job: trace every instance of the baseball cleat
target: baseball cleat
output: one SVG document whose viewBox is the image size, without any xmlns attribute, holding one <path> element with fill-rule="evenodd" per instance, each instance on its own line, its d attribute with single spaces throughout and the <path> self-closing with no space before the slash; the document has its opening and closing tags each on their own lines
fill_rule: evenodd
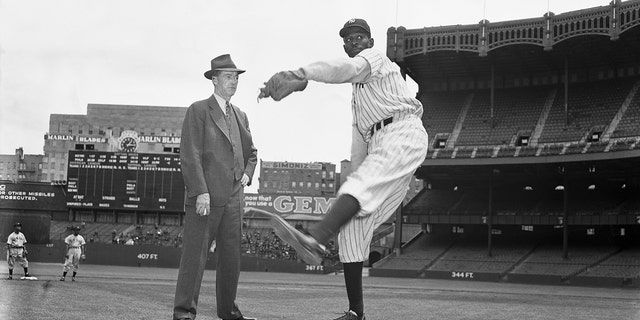
<svg viewBox="0 0 640 320">
<path fill-rule="evenodd" d="M 360 316 L 357 315 L 357 313 L 351 310 L 347 311 L 349 312 L 344 312 L 346 313 L 342 316 L 338 318 L 334 319 L 335 320 L 366 320 L 365 316 L 364 315 Z"/>
<path fill-rule="evenodd" d="M 76 280 L 76 278 L 74 277 L 72 277 L 72 282 L 75 282 Z"/>
<path fill-rule="evenodd" d="M 7 280 L 12 280 L 13 278 L 10 274 L 7 278 Z"/>
<path fill-rule="evenodd" d="M 325 249 L 323 245 L 319 243 L 312 237 L 303 233 L 296 229 L 288 223 L 280 216 L 263 210 L 250 207 L 246 207 L 244 212 L 254 211 L 269 216 L 276 234 L 279 238 L 293 247 L 299 257 L 306 263 L 312 265 L 321 265 Z"/>
<path fill-rule="evenodd" d="M 62 277 L 58 280 L 61 281 L 65 281 L 65 277 Z"/>
</svg>

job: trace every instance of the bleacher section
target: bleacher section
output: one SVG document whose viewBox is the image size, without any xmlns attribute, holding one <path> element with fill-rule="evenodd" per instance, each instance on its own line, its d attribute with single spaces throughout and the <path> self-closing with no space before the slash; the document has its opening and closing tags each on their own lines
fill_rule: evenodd
<svg viewBox="0 0 640 320">
<path fill-rule="evenodd" d="M 638 137 L 640 133 L 640 91 L 633 90 L 635 84 L 639 81 L 637 77 L 570 83 L 568 105 L 565 113 L 564 92 L 564 85 L 500 89 L 495 89 L 494 96 L 493 118 L 491 117 L 490 90 L 433 92 L 423 93 L 420 97 L 425 109 L 423 122 L 432 140 L 437 137 L 454 140 L 447 142 L 447 148 L 430 151 L 430 157 L 439 159 L 458 158 L 521 157 L 563 155 L 606 152 L 628 150 L 638 148 Z M 518 137 L 529 137 L 535 132 L 540 132 L 540 138 L 531 146 L 517 146 Z M 591 134 L 602 134 L 609 131 L 604 140 L 592 140 Z M 471 101 L 465 117 L 460 117 L 464 104 Z M 550 106 L 549 113 L 544 112 L 546 102 Z M 557 91 L 553 100 L 550 92 Z M 460 128 L 460 132 L 454 135 L 455 128 Z"/>
<path fill-rule="evenodd" d="M 623 250 L 607 259 L 601 263 L 593 267 L 588 269 L 579 276 L 594 277 L 612 277 L 635 278 L 640 277 L 640 248 L 635 248 L 633 249 L 629 249 Z"/>
<path fill-rule="evenodd" d="M 409 270 L 416 273 L 416 274 L 421 271 L 432 261 L 445 252 L 452 245 L 446 241 L 440 240 L 429 241 L 428 237 L 422 236 L 405 248 L 400 256 L 389 256 L 385 259 L 378 262 L 374 265 L 376 268 L 380 268 L 400 270 Z"/>
<path fill-rule="evenodd" d="M 533 131 L 539 118 L 551 87 L 530 87 L 523 88 L 496 89 L 494 93 L 494 115 L 492 120 L 491 115 L 490 90 L 481 90 L 475 94 L 459 135 L 455 145 L 462 146 L 495 145 L 508 145 L 519 131 Z"/>
<path fill-rule="evenodd" d="M 507 271 L 533 248 L 524 245 L 518 246 L 512 246 L 498 245 L 493 248 L 491 257 L 488 256 L 487 247 L 477 244 L 456 244 L 449 249 L 442 257 L 431 266 L 428 270 L 433 271 L 448 271 L 469 272 L 496 273 L 501 274 Z"/>
<path fill-rule="evenodd" d="M 486 244 L 481 241 L 461 241 L 456 237 L 447 237 L 424 234 L 403 248 L 401 255 L 391 255 L 375 264 L 372 268 L 380 270 L 388 275 L 395 274 L 413 277 L 428 277 L 436 272 L 445 275 L 456 273 L 464 273 L 495 274 L 494 279 L 505 277 L 539 276 L 554 277 L 558 283 L 579 276 L 593 277 L 636 278 L 640 277 L 640 248 L 622 249 L 615 245 L 588 245 L 571 247 L 565 260 L 562 245 L 535 245 L 527 241 L 499 242 L 493 245 L 491 257 L 489 256 Z"/>
<path fill-rule="evenodd" d="M 536 248 L 530 256 L 525 259 L 522 263 L 514 268 L 512 274 L 535 274 L 552 275 L 566 277 L 575 274 L 581 270 L 618 251 L 617 247 L 606 246 L 573 247 L 569 253 L 568 259 L 564 259 L 563 254 L 563 250 L 561 246 L 554 246 L 549 245 Z"/>
<path fill-rule="evenodd" d="M 427 214 L 440 215 L 449 214 L 451 209 L 460 199 L 461 193 L 449 191 L 450 190 L 430 190 L 424 189 L 412 199 L 413 205 L 409 207 L 405 207 L 405 214 Z"/>
<path fill-rule="evenodd" d="M 631 79 L 616 79 L 593 82 L 573 83 L 569 87 L 568 113 L 565 113 L 564 99 L 560 98 L 564 96 L 564 87 L 560 88 L 549 114 L 539 142 L 546 143 L 580 141 L 594 127 L 600 126 L 605 127 L 609 125 L 620 108 L 623 102 L 629 93 L 634 83 Z"/>
<path fill-rule="evenodd" d="M 629 105 L 624 115 L 621 119 L 615 130 L 612 135 L 613 138 L 631 137 L 635 137 L 640 136 L 640 125 L 638 125 L 640 122 L 640 94 L 636 92 L 636 94 Z"/>
<path fill-rule="evenodd" d="M 420 99 L 424 107 L 423 123 L 430 137 L 434 137 L 439 133 L 451 133 L 453 130 L 464 103 L 470 93 L 466 92 L 457 92 L 455 95 L 448 92 L 442 92 L 440 93 L 431 93 L 421 96 Z"/>
<path fill-rule="evenodd" d="M 116 243 L 124 243 L 131 238 L 138 244 L 180 245 L 175 241 L 181 238 L 182 227 L 176 226 L 164 226 L 144 225 L 103 223 L 87 222 L 77 222 L 73 223 L 65 221 L 60 221 L 52 220 L 50 230 L 50 239 L 55 240 L 62 240 L 71 233 L 71 226 L 78 226 L 81 228 L 80 233 L 84 237 L 86 242 L 107 243 L 114 243 L 114 238 Z"/>
</svg>

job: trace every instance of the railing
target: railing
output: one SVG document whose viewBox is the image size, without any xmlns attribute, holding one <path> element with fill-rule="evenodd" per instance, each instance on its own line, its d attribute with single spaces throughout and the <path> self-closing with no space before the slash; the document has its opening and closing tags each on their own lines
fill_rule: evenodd
<svg viewBox="0 0 640 320">
<path fill-rule="evenodd" d="M 611 40 L 616 40 L 623 33 L 634 27 L 640 25 L 640 0 L 631 0 L 623 2 L 619 0 L 614 0 L 609 5 L 585 9 L 556 15 L 550 12 L 546 13 L 544 17 L 491 23 L 486 20 L 482 20 L 476 25 L 458 25 L 407 30 L 405 27 L 389 28 L 387 32 L 387 56 L 393 61 L 402 61 L 407 57 L 435 51 L 462 51 L 475 52 L 484 57 L 489 51 L 509 45 L 526 44 L 541 46 L 546 50 L 551 50 L 554 45 L 573 37 L 584 35 L 596 35 L 609 36 Z"/>
</svg>

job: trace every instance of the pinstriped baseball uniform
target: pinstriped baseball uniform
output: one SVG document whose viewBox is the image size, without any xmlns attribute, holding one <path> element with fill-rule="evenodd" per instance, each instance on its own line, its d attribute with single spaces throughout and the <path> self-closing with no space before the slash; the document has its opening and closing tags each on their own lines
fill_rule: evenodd
<svg viewBox="0 0 640 320">
<path fill-rule="evenodd" d="M 373 235 L 373 231 L 392 216 L 406 194 L 411 177 L 426 157 L 428 138 L 421 121 L 423 109 L 421 103 L 413 97 L 400 73 L 400 68 L 378 51 L 370 48 L 362 51 L 353 58 L 346 58 L 314 63 L 300 69 L 306 79 L 330 83 L 344 83 L 349 82 L 353 84 L 352 110 L 354 131 L 352 143 L 352 165 L 354 170 L 340 189 L 338 194 L 349 194 L 358 200 L 362 211 L 341 228 L 338 238 L 340 260 L 345 263 L 365 261 L 368 257 L 369 248 Z M 372 134 L 372 127 L 388 118 L 393 118 L 392 122 L 383 126 Z"/>
<path fill-rule="evenodd" d="M 8 243 L 7 258 L 8 268 L 13 269 L 16 262 L 17 262 L 24 268 L 28 268 L 28 262 L 26 257 L 24 254 L 24 246 L 27 242 L 26 238 L 22 232 L 13 232 L 8 236 L 7 245 Z"/>
<path fill-rule="evenodd" d="M 70 270 L 76 271 L 79 267 L 79 263 L 81 256 L 82 252 L 82 248 L 86 243 L 84 239 L 81 235 L 77 235 L 71 234 L 65 238 L 64 242 L 66 243 L 68 248 L 63 269 L 63 272 L 67 272 Z"/>
</svg>

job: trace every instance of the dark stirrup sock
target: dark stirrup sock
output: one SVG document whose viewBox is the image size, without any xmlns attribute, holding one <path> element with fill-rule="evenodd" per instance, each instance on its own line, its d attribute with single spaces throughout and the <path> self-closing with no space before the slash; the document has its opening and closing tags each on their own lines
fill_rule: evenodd
<svg viewBox="0 0 640 320">
<path fill-rule="evenodd" d="M 339 232 L 340 228 L 356 215 L 360 210 L 360 205 L 357 199 L 350 195 L 346 194 L 341 194 L 332 205 L 330 209 L 322 220 L 309 230 L 310 235 L 321 244 L 326 244 L 333 235 Z"/>
<path fill-rule="evenodd" d="M 362 316 L 364 312 L 363 294 L 362 281 L 362 276 L 363 262 L 357 262 L 353 263 L 343 263 L 346 289 L 349 302 L 349 310 L 356 312 L 358 316 Z"/>
</svg>

